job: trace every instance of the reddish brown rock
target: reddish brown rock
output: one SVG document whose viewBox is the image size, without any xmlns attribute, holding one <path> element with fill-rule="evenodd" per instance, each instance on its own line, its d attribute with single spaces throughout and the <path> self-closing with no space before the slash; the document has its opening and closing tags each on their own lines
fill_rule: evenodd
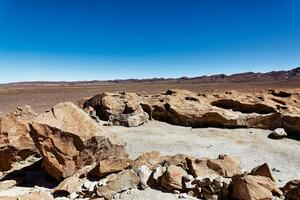
<svg viewBox="0 0 300 200">
<path fill-rule="evenodd" d="M 166 189 L 170 191 L 175 190 L 182 190 L 183 188 L 183 178 L 186 174 L 187 176 L 187 172 L 180 167 L 174 165 L 170 165 L 167 169 L 165 173 L 163 175 L 161 179 L 161 186 Z"/>
<path fill-rule="evenodd" d="M 269 178 L 273 181 L 275 181 L 273 177 L 270 169 L 267 163 L 265 163 L 263 164 L 258 166 L 253 169 L 252 170 L 250 174 L 256 176 L 256 175 L 268 177 Z"/>
<path fill-rule="evenodd" d="M 90 118 L 87 114 L 72 103 L 66 102 L 57 105 L 45 113 L 37 117 L 31 125 L 31 135 L 39 151 L 43 158 L 43 167 L 49 175 L 59 180 L 71 176 L 79 169 L 85 166 L 108 158 L 111 156 L 119 156 L 128 157 L 125 148 L 125 143 L 118 137 L 114 134 L 110 132 Z"/>
<path fill-rule="evenodd" d="M 280 196 L 283 194 L 282 193 L 274 182 L 269 178 L 262 176 L 256 176 L 249 175 L 245 176 L 238 176 L 233 178 L 232 183 L 232 189 L 233 191 L 232 196 L 234 199 L 241 200 L 271 200 L 273 196 Z"/>
<path fill-rule="evenodd" d="M 37 149 L 36 149 L 32 140 L 29 134 L 29 122 L 37 115 L 32 112 L 29 106 L 23 107 L 18 107 L 15 112 L 10 113 L 0 118 L 0 171 L 4 171 L 8 170 L 12 168 L 13 163 L 24 160 L 31 155 L 37 154 Z"/>
<path fill-rule="evenodd" d="M 94 177 L 98 177 L 102 178 L 112 173 L 117 173 L 129 167 L 131 160 L 126 157 L 117 157 L 113 156 L 103 160 L 99 161 L 99 162 L 95 168 L 90 171 L 89 175 Z"/>
</svg>

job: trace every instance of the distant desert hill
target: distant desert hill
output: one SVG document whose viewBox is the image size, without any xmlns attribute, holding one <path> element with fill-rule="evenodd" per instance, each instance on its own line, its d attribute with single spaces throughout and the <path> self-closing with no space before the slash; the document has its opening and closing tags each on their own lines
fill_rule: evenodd
<svg viewBox="0 0 300 200">
<path fill-rule="evenodd" d="M 264 82 L 269 83 L 288 83 L 295 84 L 300 83 L 300 67 L 289 70 L 273 71 L 264 73 L 256 72 L 258 73 L 253 72 L 239 73 L 230 75 L 220 74 L 208 76 L 189 77 L 173 78 L 161 78 L 139 79 L 110 80 L 104 81 L 95 80 L 89 81 L 75 81 L 71 82 L 61 81 L 45 81 L 23 82 L 18 82 L 3 84 L 1 85 L 14 86 L 65 86 L 88 85 L 108 85 L 116 83 L 145 83 L 149 82 L 154 83 L 200 83 L 238 83 L 255 82 L 260 83 Z"/>
</svg>

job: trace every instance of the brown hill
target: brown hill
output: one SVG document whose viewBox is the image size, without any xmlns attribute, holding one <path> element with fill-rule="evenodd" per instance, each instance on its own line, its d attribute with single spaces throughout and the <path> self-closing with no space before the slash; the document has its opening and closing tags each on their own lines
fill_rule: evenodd
<svg viewBox="0 0 300 200">
<path fill-rule="evenodd" d="M 61 81 L 44 81 L 22 82 L 18 82 L 3 84 L 1 85 L 14 86 L 65 86 L 88 85 L 108 85 L 116 83 L 145 83 L 149 82 L 154 83 L 212 83 L 236 83 L 255 82 L 260 83 L 264 82 L 271 83 L 283 83 L 300 84 L 300 67 L 289 70 L 275 71 L 264 73 L 256 72 L 251 72 L 239 73 L 230 75 L 220 74 L 208 76 L 189 77 L 173 78 L 160 78 L 138 79 L 127 79 L 121 80 L 121 79 L 102 81 L 97 80 L 87 81 L 75 81 L 71 82 Z"/>
</svg>

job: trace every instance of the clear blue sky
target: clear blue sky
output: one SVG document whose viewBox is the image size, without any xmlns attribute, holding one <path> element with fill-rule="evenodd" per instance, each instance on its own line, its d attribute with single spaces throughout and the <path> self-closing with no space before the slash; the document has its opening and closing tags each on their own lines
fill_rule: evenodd
<svg viewBox="0 0 300 200">
<path fill-rule="evenodd" d="M 32 0 L 0 0 L 0 82 L 43 80 L 80 80 L 158 77 L 173 77 L 206 75 L 221 73 L 229 74 L 237 72 L 252 71 L 265 71 L 287 69 L 300 66 L 300 1 L 296 0 L 167 0 Z"/>
</svg>

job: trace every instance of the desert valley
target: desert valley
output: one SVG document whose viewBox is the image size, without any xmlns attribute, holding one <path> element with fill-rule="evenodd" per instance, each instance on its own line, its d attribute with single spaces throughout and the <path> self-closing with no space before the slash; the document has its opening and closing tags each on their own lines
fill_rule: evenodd
<svg viewBox="0 0 300 200">
<path fill-rule="evenodd" d="M 217 200 L 229 199 L 244 200 L 261 200 L 274 199 L 300 200 L 300 194 L 300 67 L 292 70 L 263 73 L 246 73 L 230 75 L 220 75 L 174 79 L 157 79 L 78 82 L 26 82 L 0 85 L 0 178 L 0 200 L 54 199 L 58 200 L 93 199 L 101 200 L 194 199 Z"/>
</svg>

